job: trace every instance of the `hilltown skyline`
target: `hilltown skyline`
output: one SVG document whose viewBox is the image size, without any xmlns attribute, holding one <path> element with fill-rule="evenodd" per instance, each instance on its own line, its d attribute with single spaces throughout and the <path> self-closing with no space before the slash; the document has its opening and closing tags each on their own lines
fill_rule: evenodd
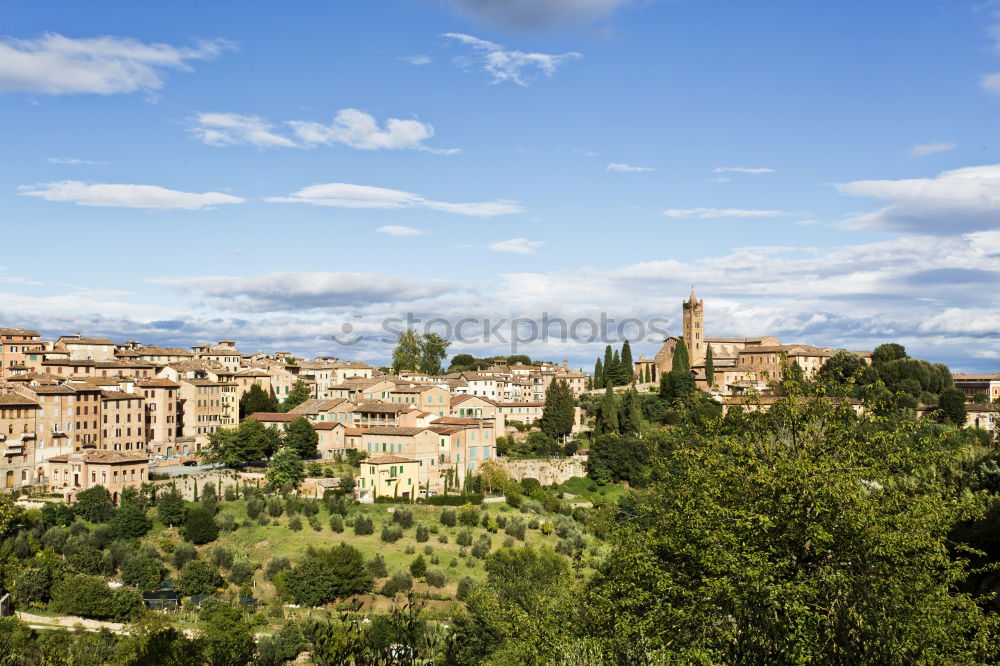
<svg viewBox="0 0 1000 666">
<path fill-rule="evenodd" d="M 910 2 L 905 11 L 856 1 L 817 11 L 786 1 L 753 8 L 730 2 L 723 11 L 686 2 L 632 1 L 497 3 L 386 0 L 345 6 L 308 5 L 309 21 L 267 5 L 245 15 L 231 5 L 150 7 L 35 5 L 11 13 L 0 42 L 0 116 L 11 131 L 0 176 L 7 245 L 21 249 L 0 259 L 0 325 L 36 329 L 49 338 L 70 332 L 177 347 L 234 337 L 243 349 L 287 350 L 303 356 L 338 354 L 330 339 L 345 322 L 375 333 L 391 317 L 495 318 L 668 318 L 677 334 L 676 306 L 693 284 L 711 304 L 705 320 L 714 335 L 774 335 L 783 340 L 860 350 L 891 342 L 965 372 L 994 372 L 1000 360 L 996 257 L 1000 255 L 1000 160 L 991 141 L 1000 91 L 1000 19 L 994 4 Z M 519 351 L 588 368 L 606 343 L 548 344 Z M 380 364 L 392 347 L 365 342 L 340 355 Z M 484 356 L 511 352 L 501 345 L 451 349 Z M 659 343 L 635 344 L 637 355 L 654 355 Z M 36 252 L 39 230 L 55 240 Z"/>
</svg>

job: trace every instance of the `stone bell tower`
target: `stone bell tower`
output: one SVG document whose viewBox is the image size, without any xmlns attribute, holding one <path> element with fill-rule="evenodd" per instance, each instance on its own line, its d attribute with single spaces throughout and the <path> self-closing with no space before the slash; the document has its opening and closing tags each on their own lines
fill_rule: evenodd
<svg viewBox="0 0 1000 666">
<path fill-rule="evenodd" d="M 690 363 L 692 367 L 704 365 L 706 352 L 703 319 L 703 300 L 697 300 L 693 286 L 689 299 L 682 304 L 683 312 L 683 337 L 688 350 Z"/>
</svg>

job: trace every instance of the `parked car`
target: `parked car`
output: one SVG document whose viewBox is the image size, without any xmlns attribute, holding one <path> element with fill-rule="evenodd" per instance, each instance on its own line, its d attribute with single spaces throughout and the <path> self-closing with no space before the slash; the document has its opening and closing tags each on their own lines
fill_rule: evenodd
<svg viewBox="0 0 1000 666">
<path fill-rule="evenodd" d="M 194 460 L 187 460 L 182 463 L 183 466 L 196 466 L 199 464 L 198 461 Z"/>
</svg>

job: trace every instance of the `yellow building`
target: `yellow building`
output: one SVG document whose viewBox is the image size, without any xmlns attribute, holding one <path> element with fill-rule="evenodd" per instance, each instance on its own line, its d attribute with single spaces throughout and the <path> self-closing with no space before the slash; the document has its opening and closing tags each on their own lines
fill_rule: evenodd
<svg viewBox="0 0 1000 666">
<path fill-rule="evenodd" d="M 360 465 L 361 472 L 358 482 L 359 499 L 373 501 L 375 497 L 395 497 L 405 500 L 414 500 L 419 489 L 419 460 L 389 455 L 366 459 Z"/>
</svg>

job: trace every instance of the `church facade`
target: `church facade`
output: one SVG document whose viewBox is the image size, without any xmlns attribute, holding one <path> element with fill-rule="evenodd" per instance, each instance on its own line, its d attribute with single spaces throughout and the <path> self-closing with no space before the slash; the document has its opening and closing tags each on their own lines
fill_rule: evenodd
<svg viewBox="0 0 1000 666">
<path fill-rule="evenodd" d="M 763 390 L 772 382 L 780 380 L 786 368 L 796 362 L 807 378 L 813 376 L 828 359 L 840 350 L 803 344 L 784 345 L 775 336 L 737 337 L 713 337 L 705 335 L 704 303 L 692 290 L 689 298 L 682 303 L 682 319 L 681 336 L 668 337 L 652 361 L 642 358 L 636 365 L 637 376 L 642 376 L 650 364 L 657 378 L 671 369 L 677 346 L 682 339 L 688 350 L 689 361 L 699 389 L 710 390 L 706 364 L 709 348 L 711 348 L 713 362 L 712 391 L 726 395 L 736 394 L 748 390 Z M 871 363 L 871 352 L 855 352 Z"/>
</svg>

